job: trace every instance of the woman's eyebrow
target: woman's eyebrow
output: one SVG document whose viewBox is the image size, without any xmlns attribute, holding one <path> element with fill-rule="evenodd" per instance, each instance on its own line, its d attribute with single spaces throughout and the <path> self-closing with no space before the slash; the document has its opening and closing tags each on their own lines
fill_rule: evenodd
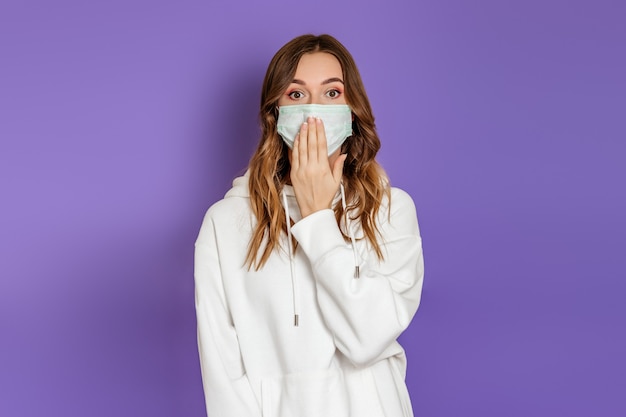
<svg viewBox="0 0 626 417">
<path fill-rule="evenodd" d="M 332 77 L 334 78 L 330 78 L 322 82 L 322 84 L 328 84 L 334 82 L 339 82 L 343 84 L 344 83 L 343 80 L 337 77 Z"/>
<path fill-rule="evenodd" d="M 334 82 L 339 82 L 343 84 L 344 84 L 343 80 L 337 77 L 333 77 L 325 80 L 321 83 L 323 85 L 328 84 Z M 293 83 L 301 85 L 305 85 L 307 84 L 303 81 L 298 79 L 295 79 L 291 82 Z"/>
</svg>

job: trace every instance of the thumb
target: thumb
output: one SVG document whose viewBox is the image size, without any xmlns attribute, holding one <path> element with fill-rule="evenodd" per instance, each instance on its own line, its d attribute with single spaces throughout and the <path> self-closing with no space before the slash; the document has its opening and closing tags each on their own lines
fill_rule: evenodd
<svg viewBox="0 0 626 417">
<path fill-rule="evenodd" d="M 334 180 L 338 183 L 339 183 L 342 177 L 343 173 L 343 168 L 345 161 L 347 158 L 347 154 L 341 154 L 337 159 L 334 164 L 332 172 Z"/>
</svg>

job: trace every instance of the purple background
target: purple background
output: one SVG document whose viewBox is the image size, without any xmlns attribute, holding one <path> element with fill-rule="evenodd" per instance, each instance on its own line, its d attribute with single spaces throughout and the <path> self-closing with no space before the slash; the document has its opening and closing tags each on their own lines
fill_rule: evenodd
<svg viewBox="0 0 626 417">
<path fill-rule="evenodd" d="M 424 241 L 426 270 L 423 305 L 402 340 L 409 355 L 408 383 L 417 416 L 626 416 L 626 256 L 625 197 L 626 123 L 626 7 L 624 1 L 416 1 L 375 3 L 246 1 L 3 1 L 0 6 L 0 416 L 203 416 L 204 408 L 195 337 L 192 265 L 193 245 L 204 211 L 228 189 L 232 178 L 242 172 L 258 138 L 257 111 L 262 76 L 273 53 L 290 38 L 303 33 L 332 33 L 350 49 L 358 63 L 376 115 L 383 146 L 379 159 L 396 185 L 408 190 L 416 202 Z"/>
</svg>

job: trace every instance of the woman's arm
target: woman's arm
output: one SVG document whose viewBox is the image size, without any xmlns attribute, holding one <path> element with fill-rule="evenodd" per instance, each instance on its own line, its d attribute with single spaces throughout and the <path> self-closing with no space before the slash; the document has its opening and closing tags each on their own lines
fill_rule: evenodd
<svg viewBox="0 0 626 417">
<path fill-rule="evenodd" d="M 232 323 L 223 288 L 212 220 L 207 213 L 195 247 L 195 300 L 197 319 L 198 345 L 207 412 L 209 417 L 261 417 L 261 411 L 251 387 L 242 362 L 237 335 Z"/>
<path fill-rule="evenodd" d="M 333 211 L 329 209 L 318 211 L 301 220 L 292 227 L 292 232 L 310 261 L 316 281 L 318 302 L 325 321 L 334 336 L 336 345 L 341 352 L 356 365 L 368 364 L 376 360 L 397 338 L 408 326 L 419 305 L 424 272 L 421 241 L 414 204 L 409 195 L 398 189 L 392 189 L 390 218 L 388 222 L 385 206 L 381 207 L 380 223 L 384 260 L 379 262 L 374 251 L 368 249 L 360 267 L 360 278 L 354 278 L 354 263 L 352 250 L 346 243 L 337 225 Z"/>
</svg>

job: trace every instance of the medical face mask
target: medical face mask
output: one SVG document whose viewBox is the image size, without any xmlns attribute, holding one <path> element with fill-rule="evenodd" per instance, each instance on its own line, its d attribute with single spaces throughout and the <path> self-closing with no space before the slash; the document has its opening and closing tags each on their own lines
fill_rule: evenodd
<svg viewBox="0 0 626 417">
<path fill-rule="evenodd" d="M 327 142 L 327 149 L 329 155 L 336 151 L 348 137 L 352 135 L 352 114 L 349 106 L 344 104 L 336 105 L 303 104 L 305 105 L 294 105 L 280 106 L 277 124 L 277 130 L 280 135 L 289 148 L 293 148 L 294 140 L 302 125 L 306 121 L 309 116 L 321 118 L 324 125 Z"/>
</svg>

